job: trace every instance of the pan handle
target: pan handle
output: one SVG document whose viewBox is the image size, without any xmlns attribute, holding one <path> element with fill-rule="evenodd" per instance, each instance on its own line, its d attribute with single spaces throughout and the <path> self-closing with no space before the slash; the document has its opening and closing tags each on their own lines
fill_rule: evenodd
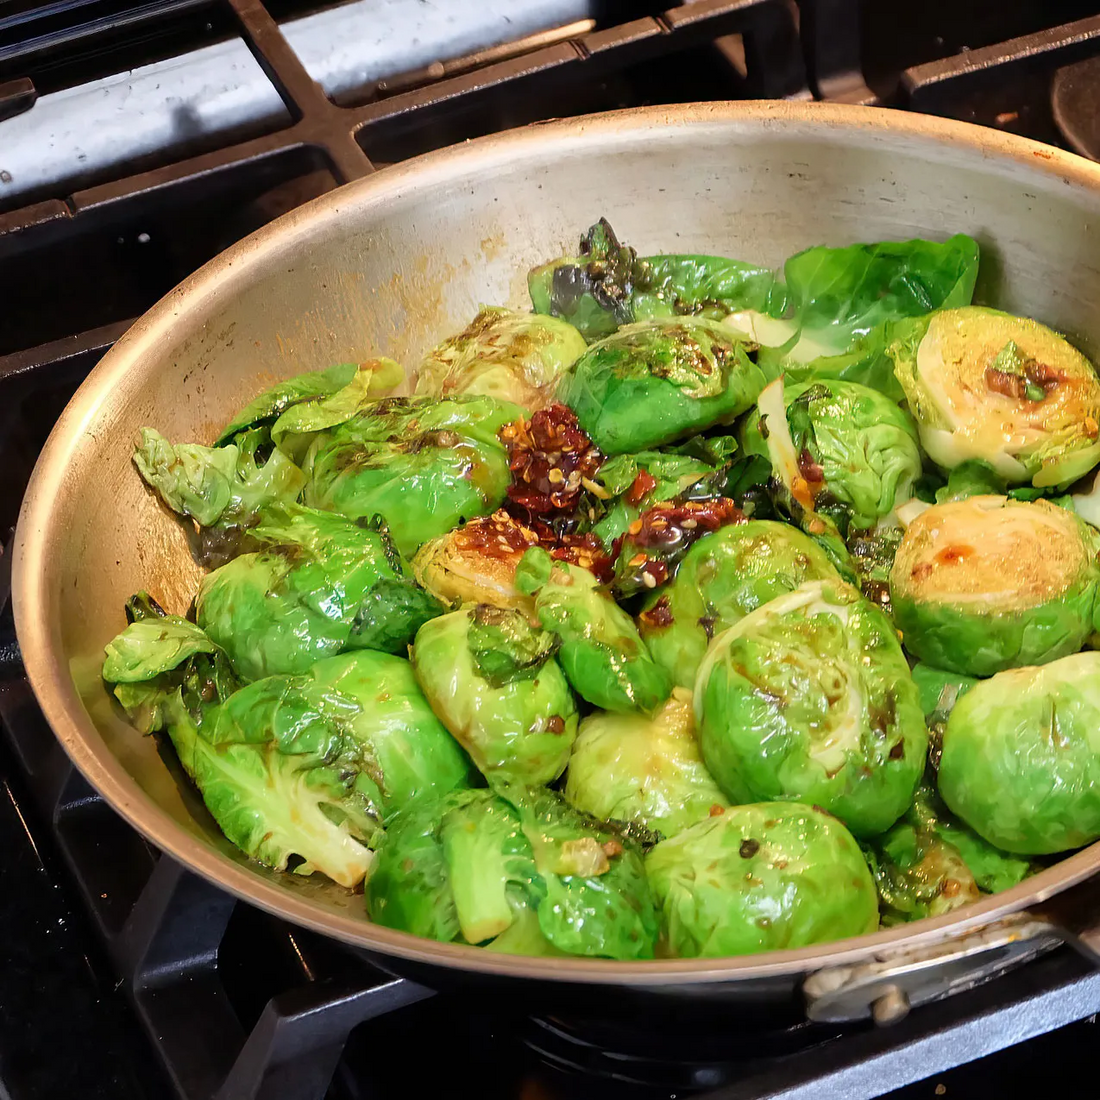
<svg viewBox="0 0 1100 1100">
<path fill-rule="evenodd" d="M 888 1025 L 903 1020 L 911 1007 L 934 1001 L 977 985 L 1062 944 L 1071 945 L 1095 965 L 1100 966 L 1100 881 L 1092 879 L 1037 905 L 954 938 L 929 946 L 889 949 L 872 962 L 817 971 L 802 984 L 809 1019 L 821 1022 L 850 1022 L 870 1018 L 878 1025 Z"/>
</svg>

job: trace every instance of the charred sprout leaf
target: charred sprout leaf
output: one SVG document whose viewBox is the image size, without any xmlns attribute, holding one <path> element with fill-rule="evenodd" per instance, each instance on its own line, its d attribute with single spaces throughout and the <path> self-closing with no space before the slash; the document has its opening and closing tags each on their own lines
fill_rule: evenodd
<svg viewBox="0 0 1100 1100">
<path fill-rule="evenodd" d="M 740 447 L 735 435 L 717 435 L 696 435 L 681 443 L 666 448 L 666 453 L 675 454 L 696 459 L 714 467 L 728 467 L 732 462 Z"/>
<path fill-rule="evenodd" d="M 720 497 L 710 500 L 692 500 L 658 504 L 646 510 L 629 527 L 621 542 L 611 591 L 619 600 L 653 590 L 675 576 L 680 563 L 692 545 L 700 539 L 726 525 L 744 522 L 746 517 L 727 498 Z"/>
<path fill-rule="evenodd" d="M 947 470 L 973 458 L 988 463 L 1005 482 L 1045 488 L 1067 486 L 1092 469 L 1100 458 L 1100 381 L 1092 364 L 1062 337 L 1037 322 L 986 308 L 971 307 L 941 311 L 894 327 L 890 349 L 896 374 L 920 427 L 921 444 L 933 461 Z"/>
<path fill-rule="evenodd" d="M 906 819 L 891 827 L 886 833 L 865 845 L 864 851 L 879 893 L 882 923 L 886 926 L 943 914 L 978 900 L 980 893 L 973 876 L 958 849 L 932 831 L 916 828 Z"/>
<path fill-rule="evenodd" d="M 166 505 L 182 516 L 191 517 L 201 526 L 250 526 L 262 509 L 277 503 L 288 503 L 296 500 L 306 482 L 302 471 L 280 451 L 267 446 L 267 432 L 257 429 L 238 434 L 237 443 L 211 448 L 195 444 L 172 445 L 154 429 L 143 428 L 133 459 L 143 479 L 157 491 Z"/>
<path fill-rule="evenodd" d="M 404 576 L 394 577 L 382 577 L 371 586 L 361 602 L 351 624 L 347 647 L 377 650 L 402 656 L 422 625 L 445 611 L 443 604 L 431 594 L 412 583 Z"/>
<path fill-rule="evenodd" d="M 872 836 L 890 827 L 906 811 L 924 769 L 929 740 L 916 689 L 898 639 L 886 615 L 846 585 L 813 580 L 763 606 L 716 639 L 699 668 L 694 695 L 699 739 L 705 764 L 732 802 L 789 800 L 815 804 L 838 816 L 858 837 Z"/>
<path fill-rule="evenodd" d="M 727 423 L 749 408 L 764 384 L 764 376 L 750 356 L 751 346 L 714 322 L 697 319 L 668 319 L 631 324 L 589 348 L 563 379 L 557 396 L 574 410 L 582 427 L 606 455 L 638 452 L 693 435 L 714 424 Z"/>
<path fill-rule="evenodd" d="M 350 646 L 375 647 L 398 652 L 427 618 L 443 609 L 393 567 L 383 535 L 336 514 L 292 506 L 269 512 L 251 535 L 266 548 L 259 552 L 242 555 L 204 577 L 196 602 L 196 621 L 226 651 L 239 674 L 249 681 L 273 674 L 306 672 L 317 658 L 334 654 Z"/>
<path fill-rule="evenodd" d="M 789 294 L 788 320 L 778 322 L 751 312 L 732 315 L 725 323 L 765 344 L 760 360 L 772 378 L 785 371 L 789 381 L 842 378 L 865 385 L 899 401 L 904 395 L 894 376 L 887 350 L 888 324 L 939 309 L 951 309 L 970 304 L 978 269 L 978 243 L 964 235 L 957 235 L 942 243 L 919 240 L 858 245 L 841 248 L 815 247 L 788 259 L 783 270 Z"/>
<path fill-rule="evenodd" d="M 828 493 L 844 511 L 846 522 L 860 528 L 871 528 L 911 496 L 914 483 L 921 474 L 921 458 L 915 424 L 910 416 L 885 396 L 860 384 L 837 378 L 817 382 L 788 385 L 784 392 L 786 428 L 777 422 L 780 410 L 766 417 L 767 437 L 761 429 L 762 408 L 750 413 L 740 431 L 744 453 L 769 457 L 773 473 L 804 507 L 812 507 L 817 497 Z M 781 454 L 789 440 L 789 450 Z"/>
<path fill-rule="evenodd" d="M 102 674 L 134 726 L 142 733 L 152 733 L 164 728 L 175 714 L 191 713 L 196 720 L 207 707 L 236 691 L 237 683 L 225 654 L 195 625 L 180 617 L 166 614 L 147 593 L 138 593 L 127 602 L 127 616 L 132 619 L 129 626 L 106 646 Z"/>
<path fill-rule="evenodd" d="M 572 806 L 597 818 L 624 826 L 638 825 L 662 838 L 672 836 L 729 804 L 703 764 L 695 735 L 691 693 L 678 687 L 650 719 L 639 714 L 614 714 L 598 711 L 584 719 L 571 757 L 564 794 Z"/>
<path fill-rule="evenodd" d="M 681 957 L 730 956 L 801 947 L 871 932 L 879 925 L 876 888 L 856 840 L 838 820 L 819 809 L 791 803 L 764 803 L 755 805 L 735 806 L 660 843 L 646 855 L 646 870 L 672 951 Z"/>
<path fill-rule="evenodd" d="M 1004 671 L 973 686 L 954 706 L 946 725 L 938 774 L 939 791 L 949 808 L 990 844 L 1018 855 L 1044 855 L 1075 849 L 1100 838 L 1100 653 L 1086 651 L 1040 666 Z"/>
<path fill-rule="evenodd" d="M 1092 632 L 1100 574 L 1097 533 L 1069 511 L 1045 501 L 1019 502 L 1000 496 L 976 496 L 927 508 L 907 527 L 889 577 L 894 619 L 909 652 L 936 667 L 974 676 L 985 676 L 1009 668 L 1043 663 L 1078 651 Z"/>
<path fill-rule="evenodd" d="M 604 463 L 596 478 L 610 499 L 605 513 L 594 527 L 595 533 L 608 545 L 624 534 L 646 509 L 682 496 L 703 500 L 719 497 L 726 478 L 726 470 L 691 457 L 649 451 L 631 455 L 620 455 Z"/>
<path fill-rule="evenodd" d="M 534 679 L 558 646 L 553 635 L 532 626 L 525 617 L 486 605 L 479 605 L 473 610 L 467 638 L 472 658 L 479 674 L 491 687 L 500 688 L 518 679 Z"/>
<path fill-rule="evenodd" d="M 543 632 L 531 629 L 521 613 L 483 605 L 433 619 L 420 629 L 411 651 L 419 684 L 442 722 L 469 754 L 480 771 L 494 781 L 510 781 L 532 786 L 553 781 L 564 771 L 577 730 L 577 710 L 564 675 L 552 656 L 553 640 Z M 505 647 L 495 654 L 490 650 L 494 644 Z"/>
<path fill-rule="evenodd" d="M 307 504 L 355 518 L 383 515 L 399 552 L 410 557 L 425 541 L 448 531 L 467 519 L 491 513 L 503 502 L 509 477 L 506 453 L 496 434 L 500 428 L 522 415 L 518 407 L 486 397 L 457 397 L 439 401 L 423 398 L 381 400 L 351 420 L 315 436 L 303 465 L 308 476 L 304 499 Z"/>
<path fill-rule="evenodd" d="M 555 317 L 519 312 L 497 307 L 483 307 L 462 333 L 445 340 L 428 353 L 418 369 L 415 394 L 446 397 L 455 394 L 480 395 L 511 402 L 534 413 L 549 403 L 559 378 L 586 349 L 585 339 L 572 325 Z"/>
<path fill-rule="evenodd" d="M 665 672 L 653 661 L 631 618 L 602 590 L 593 574 L 578 566 L 554 561 L 546 551 L 536 547 L 526 553 L 516 572 L 517 588 L 535 597 L 536 612 L 543 627 L 557 635 L 561 642 L 559 661 L 573 687 L 586 701 L 605 709 L 620 712 L 640 710 L 648 713 L 668 697 L 672 686 Z"/>
<path fill-rule="evenodd" d="M 846 542 L 850 561 L 856 573 L 861 591 L 868 600 L 884 609 L 888 614 L 892 612 L 890 601 L 889 579 L 897 551 L 904 533 L 901 527 L 886 525 L 875 528 L 860 530 L 850 529 Z"/>
<path fill-rule="evenodd" d="M 528 280 L 532 303 L 538 313 L 559 315 L 572 321 L 589 340 L 612 334 L 618 326 L 649 318 L 694 314 L 719 319 L 734 310 L 758 310 L 768 313 L 782 314 L 787 301 L 784 288 L 771 271 L 722 257 L 695 255 L 662 255 L 639 259 L 634 249 L 621 245 L 606 220 L 602 218 L 581 241 L 580 256 L 559 259 L 531 271 Z"/>
<path fill-rule="evenodd" d="M 757 520 L 726 526 L 700 540 L 686 554 L 673 581 L 663 591 L 652 594 L 638 620 L 639 629 L 655 661 L 669 673 L 675 683 L 691 690 L 695 684 L 696 673 L 711 640 L 765 603 L 811 579 L 840 579 L 825 553 L 810 539 L 789 525 L 767 520 Z"/>
</svg>

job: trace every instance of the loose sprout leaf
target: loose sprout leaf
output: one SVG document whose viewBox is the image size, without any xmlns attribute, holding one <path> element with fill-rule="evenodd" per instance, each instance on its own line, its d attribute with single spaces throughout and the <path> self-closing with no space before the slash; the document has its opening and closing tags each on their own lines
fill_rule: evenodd
<svg viewBox="0 0 1100 1100">
<path fill-rule="evenodd" d="M 277 384 L 255 398 L 222 430 L 217 440 L 219 446 L 229 442 L 237 433 L 265 422 L 273 422 L 290 407 L 301 402 L 315 401 L 337 392 L 351 382 L 358 370 L 355 363 L 341 363 L 320 372 L 303 373 Z"/>
</svg>

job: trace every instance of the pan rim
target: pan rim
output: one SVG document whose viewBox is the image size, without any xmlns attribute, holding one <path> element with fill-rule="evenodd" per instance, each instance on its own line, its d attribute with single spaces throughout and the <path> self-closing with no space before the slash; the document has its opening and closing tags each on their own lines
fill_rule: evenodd
<svg viewBox="0 0 1100 1100">
<path fill-rule="evenodd" d="M 715 129 L 734 137 L 766 132 L 770 138 L 812 134 L 814 140 L 842 143 L 906 137 L 932 150 L 964 147 L 983 158 L 1014 164 L 1037 177 L 1100 194 L 1100 167 L 1078 156 L 1021 137 L 955 121 L 875 108 L 808 102 L 740 101 L 633 109 L 535 124 L 432 152 L 341 187 L 275 220 L 208 262 L 144 314 L 93 369 L 59 418 L 36 463 L 18 520 L 13 551 L 12 597 L 17 634 L 28 678 L 46 720 L 79 771 L 123 818 L 162 852 L 232 895 L 282 918 L 333 937 L 359 949 L 411 962 L 496 976 L 582 984 L 635 984 L 655 988 L 793 976 L 815 969 L 865 962 L 897 949 L 926 949 L 1042 901 L 1093 875 L 1100 866 L 1100 843 L 1094 844 L 1012 889 L 951 914 L 834 943 L 748 956 L 632 962 L 584 958 L 546 959 L 501 955 L 478 948 L 436 942 L 378 926 L 364 918 L 333 912 L 289 891 L 189 834 L 141 788 L 112 754 L 94 744 L 102 738 L 80 701 L 48 613 L 46 553 L 47 532 L 58 520 L 52 502 L 74 449 L 92 426 L 104 399 L 133 362 L 153 352 L 185 311 L 203 309 L 247 280 L 251 269 L 279 249 L 321 233 L 351 207 L 364 209 L 433 183 L 472 178 L 474 172 L 592 144 L 662 140 L 675 129 Z"/>
</svg>

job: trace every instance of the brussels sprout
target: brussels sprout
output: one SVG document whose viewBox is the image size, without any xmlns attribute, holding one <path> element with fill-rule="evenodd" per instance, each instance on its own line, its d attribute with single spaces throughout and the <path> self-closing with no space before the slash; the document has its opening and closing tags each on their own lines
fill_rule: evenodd
<svg viewBox="0 0 1100 1100">
<path fill-rule="evenodd" d="M 304 498 L 306 504 L 357 518 L 383 515 L 399 551 L 408 557 L 428 539 L 447 532 L 465 520 L 491 513 L 503 502 L 509 478 L 507 457 L 496 433 L 505 424 L 523 415 L 518 407 L 486 397 L 459 397 L 438 401 L 422 398 L 381 400 L 360 415 L 314 437 L 303 465 L 308 477 Z"/>
<path fill-rule="evenodd" d="M 908 807 L 923 770 L 929 741 L 917 693 L 904 655 L 888 618 L 854 589 L 831 581 L 811 581 L 763 606 L 714 640 L 700 666 L 694 692 L 700 746 L 709 771 L 734 803 L 788 799 L 816 804 L 836 815 L 858 836 L 870 836 L 888 829 Z"/>
<path fill-rule="evenodd" d="M 554 317 L 527 314 L 498 307 L 483 307 L 463 332 L 440 343 L 425 357 L 418 370 L 414 392 L 419 395 L 448 396 L 455 394 L 482 395 L 513 403 L 533 412 L 548 404 L 560 376 L 586 349 L 585 340 L 573 326 Z"/>
<path fill-rule="evenodd" d="M 1100 838 L 1100 653 L 1088 652 L 1068 656 L 1046 665 L 1002 672 L 973 686 L 955 705 L 946 724 L 938 776 L 939 791 L 947 805 L 986 841 L 1008 852 L 1034 856 L 1074 849 Z"/>
<path fill-rule="evenodd" d="M 768 456 L 774 473 L 806 507 L 813 507 L 819 497 L 832 497 L 841 507 L 851 526 L 869 529 L 912 495 L 912 486 L 921 474 L 922 464 L 915 425 L 911 417 L 888 398 L 868 387 L 841 379 L 828 380 L 790 385 L 784 391 L 786 427 L 774 423 L 781 410 L 769 417 L 760 406 L 748 416 L 741 429 L 740 437 L 744 453 Z"/>
<path fill-rule="evenodd" d="M 871 932 L 879 926 L 875 885 L 855 839 L 839 821 L 817 808 L 787 802 L 736 806 L 657 845 L 646 855 L 646 870 L 672 951 L 681 957 L 730 956 L 807 946 Z"/>
<path fill-rule="evenodd" d="M 728 423 L 751 406 L 766 380 L 750 356 L 750 346 L 715 322 L 698 319 L 666 319 L 631 324 L 589 348 L 562 380 L 557 397 L 574 410 L 582 427 L 603 452 L 610 455 L 643 451 L 694 433 L 715 423 Z"/>
<path fill-rule="evenodd" d="M 565 797 L 576 808 L 604 821 L 614 820 L 638 825 L 664 837 L 672 836 L 729 804 L 703 764 L 695 735 L 691 693 L 676 687 L 668 700 L 649 718 L 636 714 L 593 713 L 582 721 L 567 773 Z"/>
<path fill-rule="evenodd" d="M 445 604 L 487 603 L 499 607 L 528 611 L 533 610 L 533 600 L 515 590 L 515 569 L 526 550 L 539 542 L 538 533 L 501 510 L 488 517 L 481 517 L 424 544 L 412 560 L 412 571 L 420 584 Z"/>
<path fill-rule="evenodd" d="M 1037 322 L 986 308 L 969 307 L 945 311 L 898 326 L 890 350 L 896 373 L 919 424 L 922 445 L 934 462 L 949 469 L 970 458 L 986 461 L 1007 481 L 1014 484 L 1029 482 L 1040 488 L 1069 485 L 1100 461 L 1100 382 L 1092 364 L 1063 338 Z"/>
<path fill-rule="evenodd" d="M 403 576 L 401 562 L 389 544 L 385 530 L 369 530 L 340 515 L 294 506 L 267 513 L 251 536 L 267 549 L 242 555 L 204 577 L 196 601 L 197 623 L 228 655 L 238 673 L 248 681 L 279 673 L 306 672 L 317 659 L 350 647 L 377 648 L 400 653 L 424 621 L 443 611 L 442 605 Z"/>
<path fill-rule="evenodd" d="M 143 478 L 156 491 L 167 506 L 181 516 L 190 517 L 203 528 L 218 527 L 221 532 L 246 529 L 254 525 L 260 512 L 271 505 L 296 501 L 307 480 L 302 471 L 278 449 L 271 449 L 267 458 L 261 462 L 260 455 L 268 449 L 268 433 L 261 429 L 246 430 L 237 435 L 237 443 L 211 448 L 193 444 L 172 445 L 154 429 L 143 428 L 132 459 Z"/>
<path fill-rule="evenodd" d="M 600 468 L 596 480 L 611 500 L 605 514 L 594 526 L 595 533 L 608 545 L 625 533 L 644 511 L 660 503 L 684 496 L 694 499 L 707 499 L 720 496 L 726 477 L 726 470 L 690 456 L 649 451 L 631 455 L 620 455 L 605 462 Z"/>
<path fill-rule="evenodd" d="M 632 620 L 599 586 L 594 575 L 582 567 L 555 560 L 542 548 L 533 548 L 524 555 L 516 572 L 516 588 L 535 597 L 535 610 L 544 628 L 555 633 L 561 640 L 560 663 L 571 685 L 587 701 L 606 710 L 628 713 L 638 709 L 648 713 L 669 696 L 672 686 L 665 672 L 652 660 Z"/>
<path fill-rule="evenodd" d="M 917 689 L 921 708 L 929 724 L 941 717 L 944 722 L 957 701 L 979 681 L 975 678 L 935 668 L 922 662 L 917 662 L 910 671 Z"/>
<path fill-rule="evenodd" d="M 431 620 L 418 631 L 411 653 L 418 680 L 437 715 L 487 778 L 536 785 L 550 782 L 564 772 L 577 731 L 577 711 L 566 680 L 553 657 L 554 639 L 550 634 L 532 627 L 521 613 L 481 604 Z"/>
<path fill-rule="evenodd" d="M 755 520 L 722 528 L 700 540 L 685 556 L 674 579 L 663 592 L 654 593 L 639 616 L 638 627 L 655 661 L 682 687 L 694 688 L 696 673 L 711 639 L 769 600 L 794 589 L 808 579 L 840 579 L 824 552 L 812 540 L 787 524 L 766 520 Z"/>
<path fill-rule="evenodd" d="M 392 821 L 366 892 L 369 915 L 376 923 L 440 940 L 462 940 L 513 953 L 568 954 L 630 959 L 651 957 L 658 927 L 639 854 L 578 814 L 549 792 L 509 795 L 514 804 L 489 791 L 471 791 L 414 804 Z"/>
<path fill-rule="evenodd" d="M 173 718 L 187 712 L 197 720 L 207 707 L 233 693 L 238 684 L 226 656 L 198 626 L 178 616 L 168 615 L 147 593 L 141 592 L 127 600 L 126 612 L 130 624 L 106 646 L 102 674 L 133 725 L 142 733 L 152 733 L 165 728 Z"/>
<path fill-rule="evenodd" d="M 942 243 L 922 240 L 854 245 L 840 248 L 816 247 L 797 254 L 783 265 L 789 298 L 788 321 L 749 310 L 728 316 L 724 324 L 763 345 L 759 362 L 771 378 L 785 371 L 790 381 L 841 378 L 867 385 L 898 401 L 904 396 L 886 352 L 889 323 L 941 309 L 969 305 L 978 271 L 979 249 L 973 238 L 959 234 Z"/>
<path fill-rule="evenodd" d="M 358 412 L 365 403 L 399 384 L 404 378 L 404 369 L 392 359 L 376 358 L 361 364 L 338 364 L 322 372 L 304 373 L 277 384 L 254 399 L 222 430 L 217 441 L 218 446 L 233 441 L 235 436 L 250 428 L 263 427 L 269 429 L 273 440 L 281 447 L 285 438 L 334 426 Z"/>
<path fill-rule="evenodd" d="M 662 255 L 639 259 L 634 249 L 621 245 L 606 219 L 599 220 L 580 242 L 580 256 L 560 258 L 532 270 L 527 278 L 532 302 L 537 313 L 564 317 L 574 323 L 588 340 L 610 335 L 619 326 L 637 320 L 687 314 L 705 315 L 717 320 L 734 310 L 757 310 L 779 314 L 785 309 L 786 293 L 771 271 L 722 257 L 691 255 Z"/>
<path fill-rule="evenodd" d="M 1007 668 L 1047 662 L 1079 650 L 1091 632 L 1100 572 L 1097 534 L 1069 511 L 1044 501 L 1018 502 L 1000 496 L 978 496 L 933 506 L 913 520 L 900 543 L 889 581 L 895 622 L 910 653 L 938 668 L 975 676 L 987 676 Z"/>
</svg>

